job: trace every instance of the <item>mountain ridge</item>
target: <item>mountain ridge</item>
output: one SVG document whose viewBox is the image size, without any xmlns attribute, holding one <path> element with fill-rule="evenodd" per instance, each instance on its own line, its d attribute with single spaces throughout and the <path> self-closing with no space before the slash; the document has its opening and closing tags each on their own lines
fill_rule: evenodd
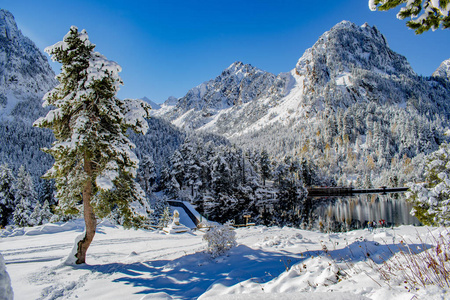
<svg viewBox="0 0 450 300">
<path fill-rule="evenodd" d="M 311 48 L 307 49 L 290 72 L 281 73 L 276 76 L 268 72 L 263 73 L 268 80 L 260 82 L 250 75 L 252 71 L 242 72 L 242 69 L 252 70 L 253 66 L 239 62 L 235 62 L 214 79 L 207 81 L 192 89 L 174 105 L 164 105 L 155 115 L 165 117 L 179 127 L 207 131 L 230 137 L 238 135 L 242 132 L 248 132 L 258 130 L 277 121 L 286 123 L 293 118 L 301 118 L 310 113 L 313 106 L 348 107 L 358 101 L 371 102 L 405 104 L 414 92 L 407 86 L 421 84 L 423 90 L 430 88 L 423 86 L 422 78 L 415 73 L 405 57 L 392 51 L 389 47 L 386 39 L 376 27 L 365 24 L 358 26 L 348 21 L 342 21 L 323 34 Z M 227 78 L 249 78 L 257 83 L 247 86 L 245 101 L 236 101 L 240 97 L 234 97 L 231 103 L 230 98 L 216 92 L 218 88 L 227 91 L 239 90 L 241 81 L 227 80 Z M 226 105 L 207 105 L 211 103 L 221 103 Z M 448 104 L 441 101 L 448 111 Z M 426 93 L 422 91 L 420 97 Z"/>
</svg>

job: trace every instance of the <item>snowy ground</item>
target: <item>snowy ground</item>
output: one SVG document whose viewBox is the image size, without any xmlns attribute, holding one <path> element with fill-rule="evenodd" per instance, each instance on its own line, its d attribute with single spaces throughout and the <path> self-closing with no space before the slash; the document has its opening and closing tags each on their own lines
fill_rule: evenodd
<svg viewBox="0 0 450 300">
<path fill-rule="evenodd" d="M 87 265 L 72 267 L 61 263 L 72 248 L 75 237 L 83 231 L 82 220 L 61 224 L 49 224 L 33 228 L 0 231 L 0 253 L 4 256 L 7 270 L 11 278 L 15 299 L 229 299 L 306 299 L 310 300 L 327 299 L 450 299 L 450 291 L 433 286 L 408 292 L 400 278 L 394 278 L 389 286 L 371 266 L 366 253 L 377 263 L 389 257 L 403 245 L 407 245 L 412 249 L 420 249 L 431 247 L 430 234 L 436 235 L 443 229 L 407 226 L 391 229 L 379 229 L 374 233 L 362 230 L 339 234 L 327 234 L 288 228 L 249 227 L 236 230 L 238 246 L 230 251 L 228 255 L 212 259 L 204 252 L 205 244 L 202 240 L 204 233 L 199 231 L 174 235 L 168 235 L 158 231 L 126 230 L 118 226 L 113 226 L 106 222 L 100 224 L 93 243 L 88 252 Z"/>
</svg>

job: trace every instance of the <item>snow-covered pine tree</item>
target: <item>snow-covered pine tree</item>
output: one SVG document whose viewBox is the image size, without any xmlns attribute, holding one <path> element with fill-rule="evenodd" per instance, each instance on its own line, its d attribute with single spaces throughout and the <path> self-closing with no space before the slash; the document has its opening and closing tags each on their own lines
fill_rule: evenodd
<svg viewBox="0 0 450 300">
<path fill-rule="evenodd" d="M 260 159 L 260 169 L 261 177 L 263 181 L 263 186 L 267 185 L 266 184 L 266 179 L 269 179 L 271 174 L 270 169 L 270 161 L 269 156 L 266 150 L 265 149 L 261 152 Z"/>
<path fill-rule="evenodd" d="M 300 163 L 295 159 L 289 156 L 285 158 L 284 163 L 280 163 L 280 167 L 278 168 L 276 173 L 277 175 L 276 186 L 278 190 L 277 195 L 277 201 L 275 204 L 275 211 L 279 214 L 277 222 L 281 225 L 298 226 L 305 220 L 301 220 L 304 201 L 307 195 L 307 192 L 302 181 L 299 177 L 299 172 L 301 172 Z"/>
<path fill-rule="evenodd" d="M 156 184 L 157 175 L 154 161 L 153 160 L 149 155 L 144 155 L 140 163 L 137 176 L 137 179 L 140 185 L 143 189 L 147 196 L 148 197 L 152 193 L 154 185 Z"/>
<path fill-rule="evenodd" d="M 32 213 L 30 216 L 30 223 L 34 226 L 42 225 L 43 224 L 48 223 L 51 219 L 53 215 L 48 201 L 45 201 L 43 205 L 41 205 L 39 201 L 36 204 Z"/>
<path fill-rule="evenodd" d="M 134 146 L 127 137 L 126 132 L 129 127 L 138 133 L 146 133 L 148 125 L 145 119 L 149 115 L 150 106 L 143 101 L 135 100 L 119 100 L 116 95 L 122 82 L 119 74 L 121 67 L 94 50 L 95 45 L 91 43 L 85 30 L 80 31 L 73 25 L 63 40 L 45 49 L 52 59 L 62 64 L 62 71 L 57 77 L 59 84 L 51 91 L 44 96 L 43 106 L 50 106 L 56 107 L 44 117 L 37 120 L 33 125 L 52 129 L 56 139 L 51 148 L 43 150 L 52 155 L 55 160 L 53 167 L 45 174 L 45 178 L 54 178 L 57 191 L 58 205 L 56 210 L 63 214 L 78 214 L 83 212 L 86 226 L 85 237 L 77 243 L 76 264 L 85 263 L 86 252 L 94 237 L 97 223 L 95 217 L 106 217 L 114 208 L 120 212 L 125 227 L 138 227 L 145 219 L 149 209 L 143 190 L 134 180 L 138 164 L 138 159 L 132 150 Z"/>
<path fill-rule="evenodd" d="M 171 181 L 175 181 L 178 183 L 180 191 L 183 188 L 184 184 L 183 185 L 184 180 L 185 168 L 185 159 L 180 152 L 180 151 L 176 150 L 172 156 L 171 159 L 171 172 L 170 172 L 172 179 Z M 171 186 L 176 186 L 175 182 Z"/>
<path fill-rule="evenodd" d="M 450 147 L 449 143 L 443 143 L 438 150 L 428 155 L 424 160 L 425 165 L 424 169 L 425 173 L 425 182 L 416 184 L 412 182 L 408 184 L 411 191 L 408 195 L 408 200 L 414 204 L 412 214 L 418 218 L 423 224 L 433 226 L 450 226 L 450 212 L 449 208 L 450 204 Z"/>
<path fill-rule="evenodd" d="M 159 221 L 158 226 L 162 228 L 167 227 L 171 220 L 170 206 L 166 206 L 163 211 L 159 219 Z"/>
<path fill-rule="evenodd" d="M 40 214 L 41 224 L 49 223 L 53 216 L 53 212 L 52 214 L 50 203 L 46 200 L 42 206 Z"/>
<path fill-rule="evenodd" d="M 151 224 L 155 226 L 159 226 L 160 220 L 163 215 L 164 211 L 167 207 L 169 207 L 166 196 L 160 197 L 153 195 L 151 196 L 150 202 L 152 206 L 153 211 L 150 217 L 151 220 Z"/>
<path fill-rule="evenodd" d="M 33 220 L 31 219 L 31 215 L 33 211 L 36 204 L 36 193 L 34 189 L 34 185 L 31 176 L 25 169 L 23 166 L 21 166 L 18 173 L 14 184 L 15 200 L 16 205 L 13 214 L 13 223 L 18 226 L 23 227 L 29 226 L 33 226 L 34 224 Z"/>
<path fill-rule="evenodd" d="M 420 34 L 430 29 L 435 30 L 439 28 L 442 24 L 443 29 L 450 28 L 449 1 L 445 0 L 436 1 L 430 0 L 417 0 L 413 1 L 399 0 L 369 0 L 369 8 L 372 10 L 377 10 L 385 11 L 397 7 L 398 5 L 405 4 L 405 6 L 401 8 L 396 17 L 400 19 L 409 19 L 406 24 L 410 28 L 415 30 L 416 34 Z"/>
<path fill-rule="evenodd" d="M 12 217 L 12 212 L 13 214 L 15 201 L 13 186 L 14 184 L 14 177 L 12 171 L 7 164 L 2 164 L 0 167 L 0 226 L 7 226 L 8 222 Z"/>
<path fill-rule="evenodd" d="M 31 214 L 29 220 L 30 218 L 30 224 L 31 222 L 33 226 L 42 225 L 41 212 L 41 208 L 42 210 L 41 204 L 37 201 L 32 213 Z"/>
<path fill-rule="evenodd" d="M 56 200 L 54 196 L 55 190 L 54 184 L 54 180 L 44 180 L 40 179 L 37 183 L 37 189 L 36 187 L 37 193 L 37 198 L 40 203 L 45 203 L 43 202 L 47 201 L 51 207 L 51 205 L 56 205 Z"/>
<path fill-rule="evenodd" d="M 198 156 L 200 150 L 198 146 L 198 141 L 192 140 L 187 138 L 181 147 L 180 152 L 184 159 L 184 168 L 185 172 L 184 176 L 184 180 L 191 189 L 191 197 L 194 198 L 194 190 L 198 190 L 198 188 L 201 184 L 201 179 L 200 181 L 201 173 L 202 169 L 199 157 Z"/>
</svg>

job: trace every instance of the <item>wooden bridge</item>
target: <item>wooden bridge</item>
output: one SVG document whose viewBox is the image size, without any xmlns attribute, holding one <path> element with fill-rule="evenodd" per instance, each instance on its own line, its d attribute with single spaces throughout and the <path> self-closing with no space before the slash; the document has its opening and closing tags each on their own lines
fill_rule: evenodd
<svg viewBox="0 0 450 300">
<path fill-rule="evenodd" d="M 407 192 L 408 188 L 406 187 L 394 187 L 390 188 L 386 187 L 373 188 L 369 189 L 357 189 L 350 187 L 307 187 L 308 193 L 308 197 L 321 197 L 344 196 L 352 196 L 360 194 L 376 194 L 399 193 Z"/>
</svg>

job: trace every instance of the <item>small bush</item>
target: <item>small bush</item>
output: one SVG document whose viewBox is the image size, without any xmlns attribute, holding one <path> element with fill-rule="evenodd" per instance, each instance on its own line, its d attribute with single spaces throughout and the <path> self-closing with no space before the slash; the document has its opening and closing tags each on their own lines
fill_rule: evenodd
<svg viewBox="0 0 450 300">
<path fill-rule="evenodd" d="M 211 257 L 215 258 L 224 254 L 229 250 L 234 247 L 237 243 L 235 238 L 236 234 L 230 224 L 228 223 L 221 225 L 213 225 L 206 233 L 203 238 L 207 243 L 207 252 L 210 253 Z"/>
</svg>

